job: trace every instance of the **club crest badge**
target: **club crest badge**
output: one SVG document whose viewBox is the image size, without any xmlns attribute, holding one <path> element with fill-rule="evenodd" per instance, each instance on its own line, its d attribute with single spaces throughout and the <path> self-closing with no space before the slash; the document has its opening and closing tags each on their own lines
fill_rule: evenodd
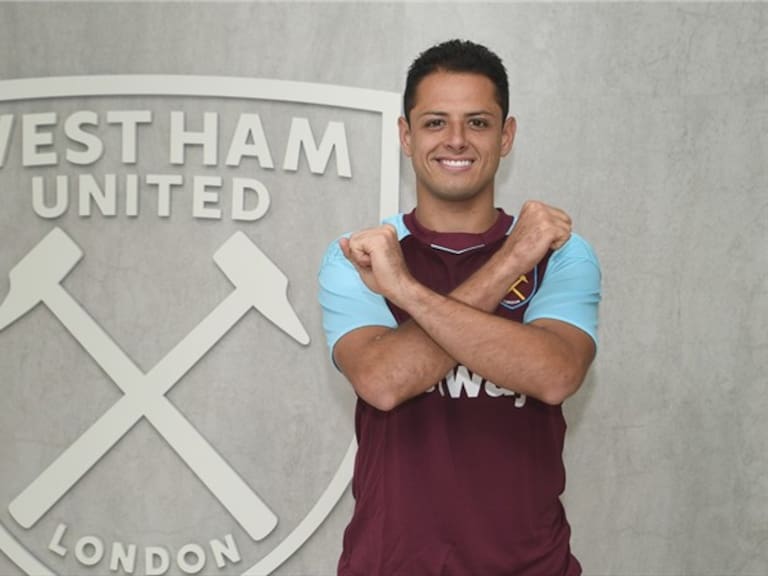
<svg viewBox="0 0 768 576">
<path fill-rule="evenodd" d="M 506 295 L 501 302 L 502 306 L 510 310 L 514 310 L 526 304 L 536 291 L 538 287 L 538 268 L 534 268 L 531 272 L 521 275 L 510 287 Z"/>
<path fill-rule="evenodd" d="M 275 572 L 303 546 L 338 503 L 351 478 L 355 446 L 352 436 L 353 397 L 329 361 L 316 300 L 316 274 L 324 248 L 342 232 L 374 224 L 398 209 L 399 151 L 396 124 L 400 104 L 398 94 L 334 86 L 254 79 L 181 76 L 95 76 L 0 81 L 0 371 L 3 400 L 0 416 L 0 550 L 25 574 L 105 573 L 150 576 L 178 574 L 265 575 Z"/>
</svg>

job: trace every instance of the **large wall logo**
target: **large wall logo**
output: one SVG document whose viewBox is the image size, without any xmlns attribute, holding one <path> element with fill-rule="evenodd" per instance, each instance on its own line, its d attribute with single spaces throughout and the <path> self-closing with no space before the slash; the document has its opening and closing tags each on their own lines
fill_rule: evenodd
<svg viewBox="0 0 768 576">
<path fill-rule="evenodd" d="M 292 556 L 327 517 L 350 481 L 354 452 L 351 393 L 329 363 L 316 299 L 316 271 L 326 245 L 344 231 L 371 225 L 398 209 L 399 153 L 396 128 L 398 94 L 333 86 L 257 79 L 175 76 L 91 76 L 0 81 L 0 453 L 0 548 L 25 574 L 270 574 Z"/>
</svg>

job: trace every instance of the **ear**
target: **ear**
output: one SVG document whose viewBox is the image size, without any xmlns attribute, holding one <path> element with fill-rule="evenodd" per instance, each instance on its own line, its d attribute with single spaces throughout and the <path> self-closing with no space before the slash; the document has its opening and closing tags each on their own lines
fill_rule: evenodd
<svg viewBox="0 0 768 576">
<path fill-rule="evenodd" d="M 501 156 L 506 156 L 511 151 L 516 132 L 516 118 L 509 116 L 505 122 L 502 131 L 501 152 Z"/>
<path fill-rule="evenodd" d="M 406 156 L 411 157 L 411 149 L 410 140 L 411 136 L 410 127 L 406 118 L 402 116 L 398 118 L 398 124 L 399 136 L 402 149 Z"/>
</svg>

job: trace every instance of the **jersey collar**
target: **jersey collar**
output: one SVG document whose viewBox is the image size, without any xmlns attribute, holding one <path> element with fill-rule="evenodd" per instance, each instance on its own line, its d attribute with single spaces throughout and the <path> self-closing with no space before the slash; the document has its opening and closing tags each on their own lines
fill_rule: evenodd
<svg viewBox="0 0 768 576">
<path fill-rule="evenodd" d="M 443 233 L 431 230 L 421 225 L 416 218 L 414 210 L 404 216 L 404 223 L 411 233 L 417 240 L 438 250 L 459 254 L 481 249 L 488 245 L 493 244 L 507 235 L 511 229 L 514 219 L 511 215 L 506 214 L 502 209 L 497 208 L 498 216 L 492 226 L 483 233 L 463 233 L 457 232 Z"/>
</svg>

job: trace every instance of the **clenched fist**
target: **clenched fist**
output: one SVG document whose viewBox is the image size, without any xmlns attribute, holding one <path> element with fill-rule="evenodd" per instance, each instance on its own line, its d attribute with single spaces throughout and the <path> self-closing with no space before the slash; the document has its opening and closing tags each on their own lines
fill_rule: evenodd
<svg viewBox="0 0 768 576">
<path fill-rule="evenodd" d="M 564 245 L 570 239 L 572 224 L 570 217 L 562 210 L 537 201 L 529 201 L 524 204 L 516 221 L 512 231 L 505 242 L 504 250 L 524 270 L 528 270 L 534 267 L 545 255 L 550 249 L 555 250 Z"/>
<path fill-rule="evenodd" d="M 363 230 L 353 234 L 348 238 L 342 238 L 338 241 L 345 256 L 355 267 L 364 283 L 373 291 L 382 295 L 396 304 L 401 301 L 408 286 L 415 281 L 409 271 L 405 262 L 395 228 L 389 224 Z"/>
</svg>

